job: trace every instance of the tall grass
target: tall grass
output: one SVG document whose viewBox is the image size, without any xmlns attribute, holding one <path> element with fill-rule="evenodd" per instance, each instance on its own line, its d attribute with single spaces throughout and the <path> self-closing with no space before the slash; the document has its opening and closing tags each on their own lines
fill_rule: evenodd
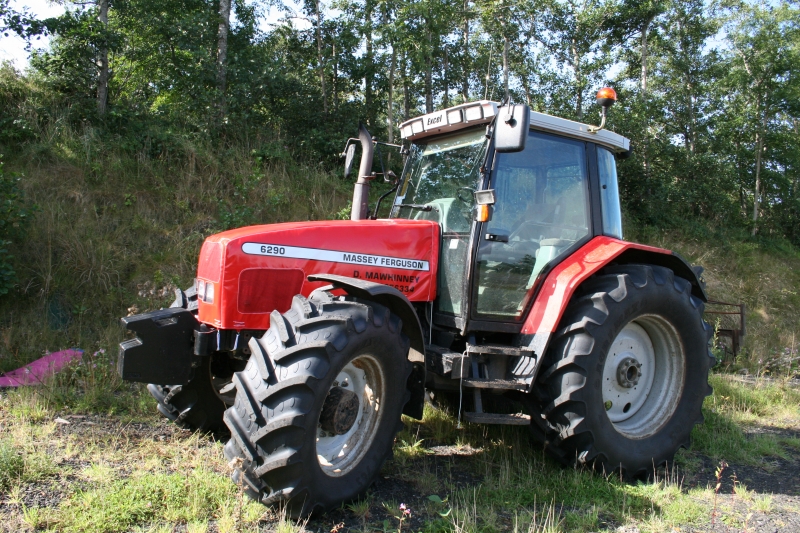
<svg viewBox="0 0 800 533">
<path fill-rule="evenodd" d="M 5 156 L 7 170 L 21 173 L 26 202 L 38 209 L 23 242 L 16 243 L 18 289 L 0 300 L 0 371 L 7 371 L 56 350 L 72 347 L 84 348 L 89 355 L 102 350 L 110 356 L 123 336 L 118 317 L 168 305 L 174 298 L 174 287 L 188 287 L 194 278 L 198 249 L 207 235 L 240 225 L 331 218 L 349 202 L 351 186 L 318 165 L 297 162 L 275 142 L 255 140 L 216 145 L 179 133 L 158 139 L 141 138 L 132 150 L 129 140 L 109 135 L 87 123 L 74 125 L 65 114 L 52 113 L 49 120 L 30 120 L 36 134 Z M 120 387 L 110 373 L 97 383 Z M 94 385 L 83 379 L 87 391 Z"/>
</svg>

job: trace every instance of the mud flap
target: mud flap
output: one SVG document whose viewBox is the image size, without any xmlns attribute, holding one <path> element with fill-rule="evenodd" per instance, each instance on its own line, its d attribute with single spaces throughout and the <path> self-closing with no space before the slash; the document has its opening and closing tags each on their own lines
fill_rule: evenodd
<svg viewBox="0 0 800 533">
<path fill-rule="evenodd" d="M 191 378 L 195 367 L 200 364 L 202 358 L 194 355 L 194 330 L 199 324 L 192 312 L 182 308 L 169 308 L 147 313 L 121 318 L 123 326 L 135 333 L 137 337 L 121 343 L 117 367 L 118 372 L 123 380 L 164 385 L 186 384 Z"/>
</svg>

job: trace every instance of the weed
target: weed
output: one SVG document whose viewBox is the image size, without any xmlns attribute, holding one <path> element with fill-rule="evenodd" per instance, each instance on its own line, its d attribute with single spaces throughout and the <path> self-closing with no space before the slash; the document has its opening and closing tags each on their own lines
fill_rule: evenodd
<svg viewBox="0 0 800 533">
<path fill-rule="evenodd" d="M 23 522 L 28 525 L 31 529 L 35 531 L 45 526 L 47 522 L 47 514 L 45 510 L 38 507 L 27 507 L 23 505 L 22 512 Z"/>
<path fill-rule="evenodd" d="M 361 521 L 362 529 L 362 533 L 366 533 L 368 530 L 367 522 L 370 517 L 370 501 L 366 499 L 355 501 L 347 505 L 347 509 L 351 512 Z"/>
<path fill-rule="evenodd" d="M 544 516 L 539 512 L 534 511 L 527 513 L 527 519 L 520 523 L 519 517 L 515 514 L 514 527 L 514 532 L 537 533 L 555 533 L 561 531 L 561 526 L 563 522 L 560 511 L 556 511 L 555 501 L 551 501 L 544 509 Z"/>
<path fill-rule="evenodd" d="M 767 513 L 771 511 L 773 506 L 773 501 L 772 495 L 768 494 L 763 494 L 761 495 L 755 495 L 753 499 L 753 509 L 763 513 Z"/>
<path fill-rule="evenodd" d="M 725 461 L 721 461 L 715 472 L 716 483 L 714 491 L 713 509 L 711 514 L 712 522 L 712 527 L 715 523 L 716 519 L 718 515 L 717 510 L 717 505 L 719 492 L 722 484 L 721 480 L 724 471 L 727 467 L 727 463 Z"/>
<path fill-rule="evenodd" d="M 208 521 L 194 521 L 187 523 L 187 533 L 207 533 L 209 528 Z"/>
<path fill-rule="evenodd" d="M 8 489 L 21 477 L 24 471 L 25 463 L 24 457 L 6 440 L 0 440 L 0 490 Z"/>
<path fill-rule="evenodd" d="M 411 459 L 423 456 L 428 452 L 423 446 L 423 439 L 405 441 L 402 436 L 399 436 L 398 443 L 395 447 L 395 459 L 401 468 L 406 466 Z"/>
</svg>

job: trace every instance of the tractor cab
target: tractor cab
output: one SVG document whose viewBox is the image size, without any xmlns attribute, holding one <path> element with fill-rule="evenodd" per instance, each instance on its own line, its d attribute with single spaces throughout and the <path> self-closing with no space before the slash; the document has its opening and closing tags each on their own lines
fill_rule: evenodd
<svg viewBox="0 0 800 533">
<path fill-rule="evenodd" d="M 622 238 L 622 226 L 614 156 L 628 153 L 629 139 L 608 131 L 540 113 L 523 111 L 521 106 L 503 106 L 483 100 L 412 119 L 401 125 L 401 136 L 411 144 L 390 218 L 437 221 L 441 228 L 441 241 L 438 295 L 433 307 L 434 324 L 461 329 L 517 333 L 537 290 L 546 274 L 560 261 L 597 235 Z M 497 138 L 506 135 L 506 112 L 528 117 L 529 126 L 518 146 L 497 148 Z"/>
</svg>

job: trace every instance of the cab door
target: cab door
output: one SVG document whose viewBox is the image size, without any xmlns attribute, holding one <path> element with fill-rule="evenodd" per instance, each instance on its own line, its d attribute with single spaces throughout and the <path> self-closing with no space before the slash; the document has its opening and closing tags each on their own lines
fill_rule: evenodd
<svg viewBox="0 0 800 533">
<path fill-rule="evenodd" d="M 530 131 L 524 152 L 496 154 L 488 188 L 495 189 L 496 201 L 491 221 L 480 224 L 476 237 L 475 265 L 471 282 L 470 329 L 507 330 L 502 324 L 519 324 L 543 275 L 562 258 L 586 241 L 593 232 L 590 214 L 589 146 L 584 142 L 541 132 Z"/>
</svg>

